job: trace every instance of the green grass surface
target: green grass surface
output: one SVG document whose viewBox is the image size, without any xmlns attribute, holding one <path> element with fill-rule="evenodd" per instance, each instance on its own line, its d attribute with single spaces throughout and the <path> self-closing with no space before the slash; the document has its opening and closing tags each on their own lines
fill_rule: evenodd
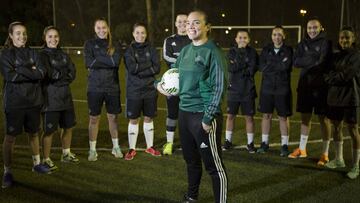
<svg viewBox="0 0 360 203">
<path fill-rule="evenodd" d="M 179 202 L 186 191 L 187 183 L 184 163 L 180 149 L 173 156 L 151 157 L 140 150 L 133 161 L 128 161 L 115 159 L 111 154 L 112 143 L 107 128 L 106 115 L 102 115 L 98 139 L 99 157 L 97 162 L 87 162 L 88 138 L 87 126 L 88 124 L 87 103 L 78 100 L 75 104 L 77 120 L 77 125 L 74 130 L 73 143 L 73 150 L 80 159 L 80 164 L 61 164 L 60 159 L 60 144 L 58 136 L 54 137 L 53 149 L 51 157 L 60 169 L 52 174 L 48 175 L 39 175 L 31 172 L 31 156 L 26 135 L 18 136 L 14 155 L 13 170 L 17 185 L 12 188 L 0 190 L 0 202 L 171 202 Z M 360 198 L 360 179 L 352 180 L 345 178 L 346 171 L 350 169 L 330 170 L 317 167 L 316 163 L 321 151 L 321 142 L 308 143 L 308 159 L 294 160 L 279 157 L 279 146 L 271 147 L 269 153 L 263 155 L 255 154 L 249 154 L 242 148 L 230 151 L 223 152 L 224 162 L 227 169 L 229 182 L 228 193 L 228 202 L 236 203 L 241 202 L 358 202 Z M 73 56 L 77 69 L 77 78 L 72 86 L 73 98 L 79 100 L 86 100 L 86 71 L 84 67 L 82 57 Z M 160 95 L 158 103 L 159 111 L 155 121 L 155 146 L 159 148 L 165 143 L 165 124 L 166 112 L 160 109 L 166 107 L 164 97 Z M 200 191 L 200 202 L 213 202 L 213 198 L 210 178 L 204 170 Z M 232 142 L 238 146 L 246 145 L 246 136 L 244 130 L 244 122 L 243 118 L 238 118 Z M 124 153 L 128 147 L 127 136 L 127 122 L 123 112 L 119 118 L 119 138 Z M 295 143 L 299 140 L 299 114 L 295 112 L 291 119 L 290 141 Z M 280 143 L 280 137 L 277 121 L 273 121 L 270 143 Z M 351 144 L 348 138 L 344 143 L 344 155 L 347 166 L 351 166 Z M 319 125 L 313 125 L 309 140 L 320 140 L 320 130 Z M 125 91 L 124 68 L 122 64 L 120 73 L 122 91 L 121 102 L 125 101 Z M 256 135 L 255 141 L 258 145 L 261 140 L 260 120 L 256 119 Z M 137 145 L 140 149 L 145 147 L 145 141 L 141 126 Z M 0 113 L 0 140 L 4 138 L 4 114 Z M 294 93 L 298 76 L 298 70 L 293 70 L 293 86 Z M 175 137 L 177 149 L 179 145 L 178 133 Z M 330 149 L 332 158 L 333 145 Z M 290 148 L 298 147 L 296 143 Z M 345 129 L 343 135 L 348 136 Z M 258 85 L 260 73 L 257 77 Z M 296 100 L 294 96 L 294 105 Z"/>
</svg>

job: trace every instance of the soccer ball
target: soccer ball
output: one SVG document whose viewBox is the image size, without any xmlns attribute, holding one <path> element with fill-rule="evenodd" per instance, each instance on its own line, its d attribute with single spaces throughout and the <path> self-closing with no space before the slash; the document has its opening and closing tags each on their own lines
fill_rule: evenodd
<svg viewBox="0 0 360 203">
<path fill-rule="evenodd" d="M 173 96 L 177 96 L 179 93 L 179 72 L 177 68 L 173 68 L 168 70 L 163 74 L 160 84 L 161 86 L 164 91 Z"/>
</svg>

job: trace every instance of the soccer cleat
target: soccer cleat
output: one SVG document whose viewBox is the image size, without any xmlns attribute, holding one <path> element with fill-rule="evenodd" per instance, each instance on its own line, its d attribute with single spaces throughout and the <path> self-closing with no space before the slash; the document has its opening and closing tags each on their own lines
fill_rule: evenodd
<svg viewBox="0 0 360 203">
<path fill-rule="evenodd" d="M 35 172 L 39 173 L 40 174 L 47 174 L 51 173 L 51 171 L 49 167 L 47 165 L 43 164 L 40 164 L 33 166 L 32 171 Z"/>
<path fill-rule="evenodd" d="M 347 177 L 351 179 L 356 179 L 359 175 L 359 167 L 357 166 L 358 167 L 354 167 L 347 173 Z"/>
<path fill-rule="evenodd" d="M 186 193 L 183 198 L 182 203 L 193 203 L 197 202 L 197 200 L 188 196 Z"/>
<path fill-rule="evenodd" d="M 58 168 L 53 162 L 51 159 L 46 159 L 48 160 L 44 160 L 43 163 L 46 167 L 48 167 L 51 172 L 56 171 Z"/>
<path fill-rule="evenodd" d="M 2 188 L 7 188 L 11 187 L 14 183 L 14 179 L 12 173 L 8 172 L 6 173 L 4 173 L 2 181 Z"/>
<path fill-rule="evenodd" d="M 112 153 L 115 157 L 116 158 L 123 158 L 123 155 L 121 151 L 120 147 L 117 147 L 112 149 Z"/>
<path fill-rule="evenodd" d="M 97 159 L 98 155 L 96 151 L 90 150 L 89 149 L 88 161 L 97 161 Z"/>
<path fill-rule="evenodd" d="M 231 150 L 233 146 L 231 141 L 230 141 L 226 139 L 223 146 L 223 150 Z"/>
<path fill-rule="evenodd" d="M 161 156 L 161 153 L 153 147 L 151 147 L 147 149 L 146 148 L 145 153 L 151 154 L 153 156 L 157 156 L 155 157 L 160 156 Z"/>
<path fill-rule="evenodd" d="M 288 145 L 282 145 L 281 147 L 280 156 L 283 157 L 287 157 L 289 154 Z"/>
<path fill-rule="evenodd" d="M 322 154 L 318 162 L 317 163 L 318 166 L 324 166 L 327 162 L 328 164 L 329 160 L 328 155 Z"/>
<path fill-rule="evenodd" d="M 257 149 L 257 153 L 266 153 L 267 152 L 269 148 L 269 144 L 267 144 L 264 142 L 262 142 L 260 147 L 261 148 Z"/>
<path fill-rule="evenodd" d="M 75 154 L 70 152 L 71 153 L 63 154 L 61 157 L 61 162 L 70 163 L 79 163 L 79 159 L 77 158 Z"/>
<path fill-rule="evenodd" d="M 173 143 L 169 142 L 165 144 L 164 143 L 163 150 L 163 154 L 166 155 L 172 155 L 173 151 Z"/>
<path fill-rule="evenodd" d="M 325 164 L 324 166 L 327 168 L 333 169 L 338 168 L 342 168 L 346 166 L 344 161 L 343 159 L 341 160 L 336 159 L 332 160 Z"/>
<path fill-rule="evenodd" d="M 293 152 L 288 155 L 288 158 L 305 158 L 307 157 L 307 153 L 306 150 L 301 150 L 300 148 L 296 148 Z"/>
<path fill-rule="evenodd" d="M 137 152 L 133 149 L 131 149 L 126 153 L 125 158 L 125 160 L 131 160 L 135 157 L 136 153 Z"/>
<path fill-rule="evenodd" d="M 247 149 L 249 153 L 255 153 L 256 151 L 256 149 L 253 142 L 249 143 L 251 144 L 247 144 Z"/>
</svg>

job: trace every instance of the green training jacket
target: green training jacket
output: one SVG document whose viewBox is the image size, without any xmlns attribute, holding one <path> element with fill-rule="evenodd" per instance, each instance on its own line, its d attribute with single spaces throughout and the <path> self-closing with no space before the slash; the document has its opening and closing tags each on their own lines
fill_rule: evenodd
<svg viewBox="0 0 360 203">
<path fill-rule="evenodd" d="M 194 46 L 192 43 L 183 48 L 176 62 L 175 67 L 179 69 L 179 73 L 180 77 L 179 82 L 179 86 L 180 90 L 179 94 L 180 100 L 179 108 L 184 111 L 189 112 L 204 112 L 204 116 L 202 120 L 203 123 L 210 125 L 214 117 L 217 113 L 221 113 L 221 101 L 224 95 L 225 81 L 225 77 L 224 73 L 227 65 L 226 60 L 222 51 L 212 40 L 208 40 L 205 44 L 198 46 Z"/>
</svg>

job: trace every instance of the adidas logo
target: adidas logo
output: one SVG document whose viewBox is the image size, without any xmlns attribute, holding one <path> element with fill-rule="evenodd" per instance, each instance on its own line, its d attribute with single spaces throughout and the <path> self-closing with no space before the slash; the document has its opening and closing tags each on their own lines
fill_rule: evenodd
<svg viewBox="0 0 360 203">
<path fill-rule="evenodd" d="M 200 146 L 201 149 L 208 148 L 208 147 L 203 141 Z"/>
</svg>

